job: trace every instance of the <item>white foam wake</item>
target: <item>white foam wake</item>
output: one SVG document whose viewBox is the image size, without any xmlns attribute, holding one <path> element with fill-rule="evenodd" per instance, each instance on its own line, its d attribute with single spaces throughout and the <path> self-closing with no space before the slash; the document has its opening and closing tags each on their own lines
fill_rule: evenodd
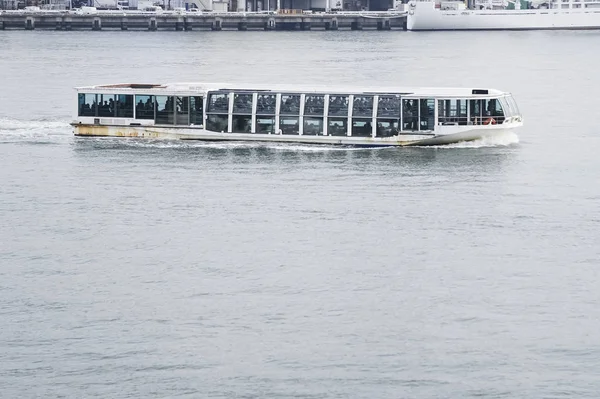
<svg viewBox="0 0 600 399">
<path fill-rule="evenodd" d="M 513 132 L 508 132 L 497 136 L 487 137 L 477 140 L 461 142 L 453 144 L 444 145 L 436 146 L 432 146 L 435 148 L 446 148 L 450 149 L 455 148 L 472 148 L 495 147 L 504 147 L 514 145 L 519 143 L 519 138 L 517 134 Z"/>
<path fill-rule="evenodd" d="M 31 120 L 22 120 L 0 117 L 0 141 L 38 140 L 51 139 L 60 139 L 72 136 L 72 131 L 68 120 L 49 119 Z"/>
</svg>

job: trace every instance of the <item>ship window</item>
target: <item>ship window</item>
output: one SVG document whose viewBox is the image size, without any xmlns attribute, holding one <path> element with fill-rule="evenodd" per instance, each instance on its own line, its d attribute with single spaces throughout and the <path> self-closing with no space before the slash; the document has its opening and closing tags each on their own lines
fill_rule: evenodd
<svg viewBox="0 0 600 399">
<path fill-rule="evenodd" d="M 338 118 L 334 117 L 332 118 L 328 118 L 328 134 L 334 136 L 347 136 L 347 118 Z"/>
<path fill-rule="evenodd" d="M 134 107 L 133 100 L 133 95 L 116 95 L 116 107 L 117 117 L 122 118 L 133 118 L 133 112 Z"/>
<path fill-rule="evenodd" d="M 485 104 L 484 115 L 486 117 L 492 117 L 496 123 L 502 123 L 505 118 L 504 111 L 500 102 L 498 99 L 486 99 L 488 100 L 483 100 Z"/>
<path fill-rule="evenodd" d="M 256 119 L 256 133 L 267 134 L 272 133 L 270 134 L 274 133 L 275 125 L 275 120 L 273 117 L 263 116 L 257 116 Z"/>
<path fill-rule="evenodd" d="M 300 111 L 300 95 L 282 94 L 281 96 L 280 111 L 280 115 L 299 115 Z"/>
<path fill-rule="evenodd" d="M 218 114 L 208 114 L 206 122 L 206 129 L 210 131 L 221 132 L 228 132 L 228 115 Z"/>
<path fill-rule="evenodd" d="M 202 126 L 204 124 L 203 117 L 203 97 L 199 96 L 190 97 L 190 124 Z"/>
<path fill-rule="evenodd" d="M 435 99 L 420 99 L 420 130 L 425 131 L 434 130 L 435 106 Z"/>
<path fill-rule="evenodd" d="M 156 118 L 155 120 L 157 124 L 174 124 L 174 96 L 156 96 Z"/>
<path fill-rule="evenodd" d="M 299 135 L 299 117 L 294 117 L 284 116 L 280 118 L 279 128 L 282 134 L 293 135 Z"/>
<path fill-rule="evenodd" d="M 389 137 L 394 136 L 398 134 L 399 124 L 399 119 L 378 119 L 377 122 L 376 137 Z"/>
<path fill-rule="evenodd" d="M 355 96 L 353 101 L 353 105 L 352 116 L 355 117 L 366 117 L 371 118 L 373 113 L 373 96 Z"/>
<path fill-rule="evenodd" d="M 147 119 L 154 120 L 154 96 L 148 95 L 136 95 L 135 98 L 136 103 L 135 114 L 136 119 Z"/>
<path fill-rule="evenodd" d="M 484 108 L 483 104 L 484 100 L 476 99 L 478 100 L 469 100 L 470 115 L 471 123 L 475 125 L 483 124 L 482 123 L 482 109 Z"/>
<path fill-rule="evenodd" d="M 313 116 L 323 116 L 324 112 L 324 95 L 305 95 L 305 102 L 304 115 Z"/>
<path fill-rule="evenodd" d="M 80 116 L 96 116 L 96 94 L 90 94 L 78 93 L 78 109 L 79 107 L 78 114 Z"/>
<path fill-rule="evenodd" d="M 176 97 L 175 110 L 175 124 L 180 125 L 190 125 L 189 114 L 189 97 Z"/>
<path fill-rule="evenodd" d="M 229 113 L 229 93 L 211 93 L 209 95 L 208 108 L 207 112 L 222 113 Z"/>
<path fill-rule="evenodd" d="M 233 113 L 238 114 L 252 114 L 252 110 L 253 94 L 240 94 L 236 93 L 234 96 Z"/>
<path fill-rule="evenodd" d="M 276 95 L 266 94 L 259 94 L 257 100 L 256 114 L 267 115 L 275 115 L 276 99 Z"/>
<path fill-rule="evenodd" d="M 441 125 L 467 125 L 467 101 L 463 99 L 440 99 L 438 102 L 438 123 Z"/>
<path fill-rule="evenodd" d="M 367 119 L 368 118 L 352 118 L 352 136 L 359 137 L 368 137 L 372 136 L 372 123 L 371 125 L 372 120 L 371 118 Z"/>
<path fill-rule="evenodd" d="M 378 101 L 378 105 L 377 116 L 380 117 L 398 117 L 399 119 L 400 113 L 400 96 L 396 95 L 391 95 L 389 96 L 380 96 Z"/>
<path fill-rule="evenodd" d="M 404 131 L 414 131 L 418 130 L 418 100 L 414 99 L 402 99 L 402 120 L 403 124 L 402 129 Z"/>
<path fill-rule="evenodd" d="M 232 128 L 232 132 L 237 133 L 250 133 L 252 125 L 252 115 L 233 115 L 232 119 L 233 123 Z"/>
<path fill-rule="evenodd" d="M 349 100 L 348 96 L 336 95 L 329 95 L 329 101 L 328 116 L 348 116 L 348 104 Z"/>
<path fill-rule="evenodd" d="M 320 135 L 323 131 L 323 117 L 304 117 L 303 135 Z"/>
<path fill-rule="evenodd" d="M 98 116 L 103 117 L 115 117 L 115 106 L 114 95 L 99 94 L 97 95 L 98 105 Z"/>
<path fill-rule="evenodd" d="M 507 100 L 511 105 L 512 109 L 513 108 L 515 116 L 516 115 L 520 115 L 519 109 L 517 104 L 513 97 L 511 96 L 507 96 Z"/>
</svg>

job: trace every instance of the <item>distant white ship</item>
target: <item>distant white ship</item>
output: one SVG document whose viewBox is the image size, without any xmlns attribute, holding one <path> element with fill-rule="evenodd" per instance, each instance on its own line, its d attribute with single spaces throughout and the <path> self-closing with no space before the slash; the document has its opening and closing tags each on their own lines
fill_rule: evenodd
<svg viewBox="0 0 600 399">
<path fill-rule="evenodd" d="M 473 4 L 470 8 L 463 2 L 452 1 L 448 2 L 420 1 L 413 0 L 409 3 L 408 10 L 407 29 L 412 31 L 435 30 L 526 30 L 549 29 L 600 29 L 600 0 L 551 0 L 535 3 L 527 1 L 492 1 Z"/>
</svg>

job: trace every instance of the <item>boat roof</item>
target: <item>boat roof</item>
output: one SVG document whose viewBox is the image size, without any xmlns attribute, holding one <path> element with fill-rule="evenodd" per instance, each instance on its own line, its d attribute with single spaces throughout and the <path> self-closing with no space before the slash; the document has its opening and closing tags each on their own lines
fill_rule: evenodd
<svg viewBox="0 0 600 399">
<path fill-rule="evenodd" d="M 196 94 L 208 91 L 242 91 L 255 92 L 259 91 L 283 93 L 347 94 L 396 94 L 438 97 L 442 96 L 455 97 L 498 96 L 509 93 L 494 89 L 487 88 L 449 87 L 398 87 L 376 86 L 372 87 L 332 86 L 317 86 L 303 87 L 299 85 L 277 85 L 245 84 L 186 82 L 176 82 L 174 83 L 155 84 L 129 83 L 106 84 L 76 87 L 77 92 L 88 92 L 97 93 L 101 92 L 123 94 L 129 93 L 136 94 L 145 94 L 160 93 L 169 94 L 173 93 L 180 94 Z"/>
</svg>

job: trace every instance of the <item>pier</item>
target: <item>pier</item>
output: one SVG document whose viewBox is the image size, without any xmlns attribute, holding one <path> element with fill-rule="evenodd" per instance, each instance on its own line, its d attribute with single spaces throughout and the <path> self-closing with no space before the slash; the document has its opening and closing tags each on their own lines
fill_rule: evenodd
<svg viewBox="0 0 600 399">
<path fill-rule="evenodd" d="M 215 13 L 211 12 L 203 13 L 188 12 L 184 13 L 169 12 L 155 13 L 113 11 L 88 14 L 81 14 L 65 11 L 25 12 L 5 11 L 0 14 L 0 30 L 91 30 L 95 31 L 110 30 L 182 31 L 201 30 L 210 30 L 214 31 L 231 30 L 245 31 L 249 30 L 280 31 L 341 30 L 381 30 L 406 30 L 406 14 L 399 12 L 354 12 L 297 14 L 271 13 L 231 12 Z"/>
</svg>

